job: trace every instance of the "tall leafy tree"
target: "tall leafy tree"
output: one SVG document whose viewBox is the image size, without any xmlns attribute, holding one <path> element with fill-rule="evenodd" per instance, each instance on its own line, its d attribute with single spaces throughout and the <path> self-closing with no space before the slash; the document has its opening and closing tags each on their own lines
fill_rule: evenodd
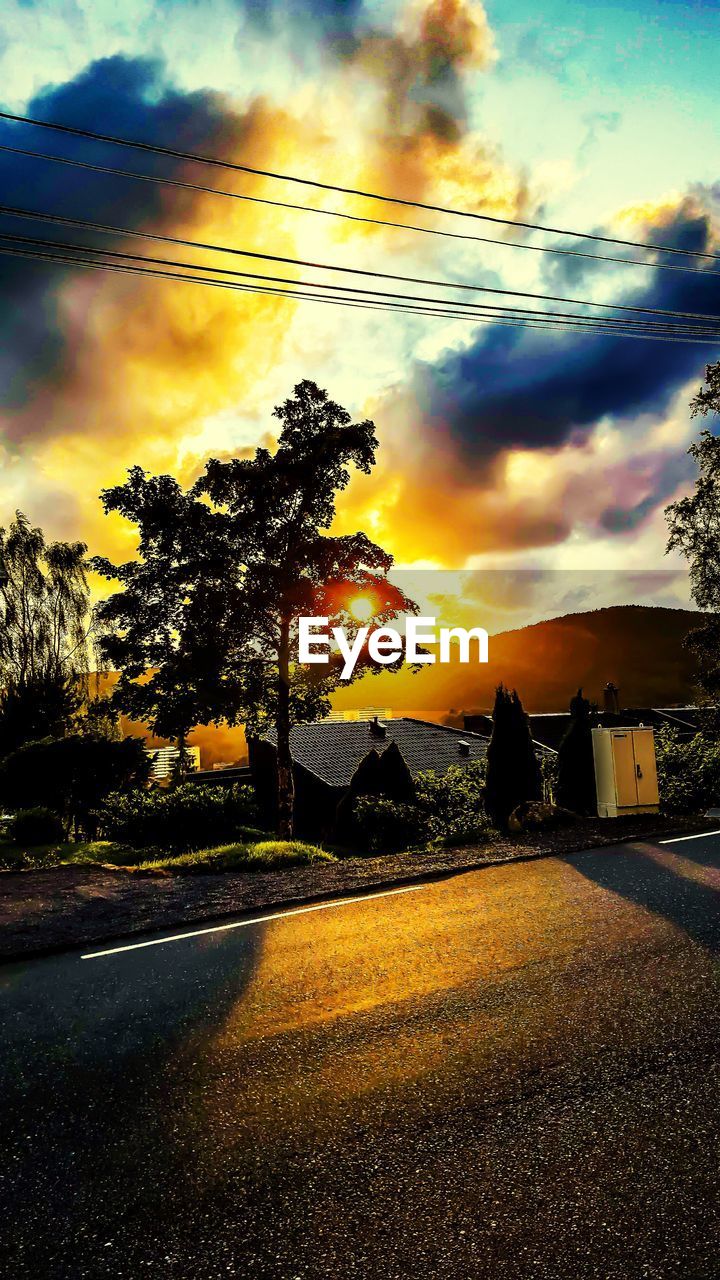
<svg viewBox="0 0 720 1280">
<path fill-rule="evenodd" d="M 667 507 L 665 513 L 669 530 L 667 551 L 678 549 L 688 562 L 692 597 L 705 616 L 701 624 L 690 632 L 686 642 L 696 660 L 699 686 L 708 711 L 708 723 L 717 728 L 720 724 L 720 439 L 705 428 L 687 451 L 699 467 L 694 492 Z M 707 367 L 705 384 L 690 404 L 693 417 L 720 413 L 720 362 Z"/>
<path fill-rule="evenodd" d="M 88 671 L 87 627 L 89 595 L 85 564 L 86 546 L 79 542 L 47 542 L 41 528 L 33 528 L 25 515 L 18 511 L 8 529 L 0 529 L 0 756 L 32 739 L 65 734 L 71 726 L 80 701 L 81 675 Z"/>
<path fill-rule="evenodd" d="M 339 682 L 339 663 L 301 667 L 296 659 L 298 618 L 319 615 L 353 633 L 351 601 L 360 594 L 372 600 L 375 626 L 417 608 L 387 577 L 393 558 L 361 532 L 342 536 L 330 534 L 337 493 L 348 485 L 351 467 L 368 474 L 375 461 L 377 442 L 372 421 L 352 422 L 349 413 L 307 379 L 273 413 L 282 425 L 275 453 L 260 447 L 252 458 L 211 459 L 195 484 L 187 492 L 170 476 L 152 477 L 135 467 L 125 484 L 103 492 L 104 509 L 122 513 L 139 527 L 138 558 L 120 566 L 98 559 L 95 567 L 121 584 L 121 590 L 103 602 L 98 611 L 104 656 L 121 673 L 114 697 L 125 713 L 148 721 L 157 734 L 183 739 L 194 724 L 210 722 L 244 723 L 250 735 L 274 728 L 277 742 L 278 830 L 283 837 L 292 834 L 293 788 L 290 731 L 292 722 L 316 719 L 329 709 L 328 695 Z"/>
</svg>

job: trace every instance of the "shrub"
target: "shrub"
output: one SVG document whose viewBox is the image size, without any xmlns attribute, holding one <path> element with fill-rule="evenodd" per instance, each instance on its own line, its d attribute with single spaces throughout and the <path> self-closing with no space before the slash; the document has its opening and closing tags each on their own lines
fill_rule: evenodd
<svg viewBox="0 0 720 1280">
<path fill-rule="evenodd" d="M 580 814 L 595 814 L 597 810 L 597 798 L 594 769 L 591 704 L 583 695 L 581 687 L 570 701 L 570 723 L 560 743 L 556 759 L 557 767 L 557 805 Z M 544 798 L 552 803 L 555 798 L 551 793 Z"/>
<path fill-rule="evenodd" d="M 252 789 L 247 786 L 228 788 L 221 786 L 208 787 L 189 783 L 170 790 L 153 789 L 110 795 L 97 812 L 101 831 L 106 838 L 128 844 L 136 848 L 155 847 L 179 852 L 206 847 L 237 838 L 255 819 L 255 807 Z"/>
<path fill-rule="evenodd" d="M 656 731 L 655 742 L 660 802 L 663 809 L 668 812 L 684 813 L 695 812 L 716 804 L 720 801 L 720 742 L 701 733 L 695 734 L 691 739 L 682 740 L 676 727 L 664 726 Z"/>
<path fill-rule="evenodd" d="M 484 808 L 485 760 L 477 760 L 465 766 L 454 765 L 442 776 L 429 771 L 419 774 L 415 782 L 416 795 L 414 804 L 404 804 L 378 796 L 363 796 L 355 800 L 355 815 L 369 851 L 394 852 L 426 844 L 460 844 L 485 839 L 489 825 Z"/>
<path fill-rule="evenodd" d="M 496 826 L 505 827 L 510 814 L 518 805 L 528 800 L 539 800 L 541 796 L 541 780 L 528 720 L 517 692 L 507 690 L 502 684 L 497 687 L 493 715 L 493 726 L 487 758 L 486 808 Z"/>
<path fill-rule="evenodd" d="M 33 846 L 63 842 L 64 834 L 62 820 L 47 807 L 37 806 L 36 807 L 18 810 L 8 824 L 7 829 L 9 837 L 15 844 Z"/>
<path fill-rule="evenodd" d="M 359 796 L 354 803 L 354 815 L 363 837 L 365 847 L 371 852 L 397 852 L 427 840 L 427 833 L 421 812 L 416 805 L 407 804 L 380 796 Z"/>
<path fill-rule="evenodd" d="M 63 846 L 58 844 L 37 846 L 10 844 L 0 844 L 0 871 L 24 871 L 45 870 L 59 866 L 62 862 Z"/>
<path fill-rule="evenodd" d="M 29 808 L 39 799 L 50 810 L 63 817 L 67 831 L 80 828 L 92 835 L 95 824 L 93 813 L 107 794 L 135 787 L 147 778 L 149 762 L 140 739 L 128 738 L 118 741 L 72 735 L 61 739 L 31 742 L 6 757 L 0 764 L 0 803 L 12 808 Z"/>
<path fill-rule="evenodd" d="M 547 750 L 540 754 L 539 766 L 540 770 L 542 801 L 548 804 L 559 804 L 558 795 L 559 773 L 558 755 L 551 751 Z"/>
<path fill-rule="evenodd" d="M 443 775 L 439 776 L 431 771 L 420 773 L 416 780 L 416 801 L 428 836 L 434 843 L 458 844 L 485 838 L 489 825 L 485 810 L 486 760 L 475 760 L 466 766 L 454 765 Z"/>
</svg>

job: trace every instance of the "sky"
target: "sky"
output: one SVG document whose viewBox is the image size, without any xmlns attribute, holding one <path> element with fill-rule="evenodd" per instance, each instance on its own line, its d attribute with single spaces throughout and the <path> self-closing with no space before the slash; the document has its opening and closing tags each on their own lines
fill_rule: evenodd
<svg viewBox="0 0 720 1280">
<path fill-rule="evenodd" d="M 372 417 L 381 444 L 373 474 L 355 477 L 338 504 L 337 532 L 362 529 L 392 552 L 402 569 L 468 575 L 476 599 L 478 574 L 487 573 L 484 606 L 499 605 L 505 626 L 577 607 L 626 602 L 685 604 L 688 584 L 681 563 L 666 557 L 663 508 L 693 484 L 687 447 L 700 428 L 688 406 L 716 349 L 333 307 L 4 257 L 0 259 L 0 524 L 19 507 L 52 536 L 82 538 L 92 551 L 125 559 L 135 551 L 133 529 L 102 511 L 98 494 L 135 464 L 192 481 L 210 456 L 229 456 L 274 441 L 272 409 L 301 378 L 313 378 L 357 418 Z M 532 4 L 519 0 L 141 0 L 3 1 L 0 10 L 0 104 L 6 110 L 319 180 L 524 221 L 720 253 L 720 100 L 715 90 L 720 38 L 717 5 L 658 0 Z M 193 240 L 388 272 L 687 311 L 718 311 L 716 280 L 647 266 L 600 264 L 528 251 L 522 244 L 567 243 L 476 222 L 471 230 L 504 239 L 493 245 L 379 227 L 0 153 L 4 204 Z M 0 121 L 0 143 L 339 212 L 402 218 L 405 211 L 362 199 L 84 141 Z M 0 232 L 63 237 L 199 262 L 197 251 L 62 228 L 43 230 L 27 219 L 0 215 Z M 413 211 L 412 220 L 425 227 L 468 231 L 466 222 Z M 227 265 L 227 258 L 205 251 L 202 261 Z M 346 283 L 341 273 L 324 272 L 325 282 Z M 231 266 L 271 273 L 237 258 Z M 525 573 L 514 604 L 507 591 Z"/>
</svg>

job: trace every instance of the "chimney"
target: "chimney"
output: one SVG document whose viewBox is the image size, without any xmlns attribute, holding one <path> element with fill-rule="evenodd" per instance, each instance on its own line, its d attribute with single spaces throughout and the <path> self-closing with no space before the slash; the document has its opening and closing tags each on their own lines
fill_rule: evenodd
<svg viewBox="0 0 720 1280">
<path fill-rule="evenodd" d="M 606 714 L 619 715 L 619 688 L 611 681 L 605 685 L 603 693 L 604 701 L 604 711 Z"/>
<path fill-rule="evenodd" d="M 464 757 L 469 757 L 470 753 L 470 744 L 465 740 L 460 739 L 458 743 L 459 751 L 460 755 Z"/>
<path fill-rule="evenodd" d="M 386 725 L 379 721 L 378 717 L 374 716 L 370 723 L 370 731 L 372 735 L 381 739 L 386 739 Z"/>
</svg>

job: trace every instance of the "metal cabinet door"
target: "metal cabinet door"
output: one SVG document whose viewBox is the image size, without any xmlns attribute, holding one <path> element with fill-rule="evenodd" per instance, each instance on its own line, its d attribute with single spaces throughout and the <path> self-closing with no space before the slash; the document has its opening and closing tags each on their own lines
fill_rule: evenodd
<svg viewBox="0 0 720 1280">
<path fill-rule="evenodd" d="M 636 769 L 632 732 L 628 731 L 621 733 L 612 733 L 613 765 L 614 769 L 616 796 L 616 803 L 618 808 L 638 805 Z"/>
<path fill-rule="evenodd" d="M 657 805 L 659 801 L 653 730 L 640 729 L 633 732 L 633 742 L 636 772 L 637 800 L 638 805 Z"/>
</svg>

